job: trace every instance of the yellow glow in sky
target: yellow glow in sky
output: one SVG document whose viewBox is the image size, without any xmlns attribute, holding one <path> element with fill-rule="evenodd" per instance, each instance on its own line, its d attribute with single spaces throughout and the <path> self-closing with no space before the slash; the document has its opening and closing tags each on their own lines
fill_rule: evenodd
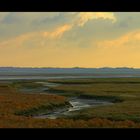
<svg viewBox="0 0 140 140">
<path fill-rule="evenodd" d="M 20 13 L 16 12 L 12 13 L 8 12 L 7 13 L 1 12 L 0 17 L 0 66 L 8 66 L 31 67 L 96 67 L 133 67 L 140 68 L 140 13 L 133 13 L 93 12 L 72 12 L 74 13 L 66 12 L 56 12 L 50 13 L 48 12 L 40 14 L 38 13 Z"/>
</svg>

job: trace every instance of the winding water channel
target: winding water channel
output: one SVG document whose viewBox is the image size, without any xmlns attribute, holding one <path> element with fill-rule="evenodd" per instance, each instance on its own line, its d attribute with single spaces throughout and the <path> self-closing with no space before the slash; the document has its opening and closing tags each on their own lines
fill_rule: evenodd
<svg viewBox="0 0 140 140">
<path fill-rule="evenodd" d="M 67 116 L 72 115 L 72 112 L 80 110 L 87 108 L 98 106 L 100 106 L 109 105 L 114 104 L 108 101 L 99 100 L 91 99 L 82 99 L 77 98 L 73 99 L 70 99 L 69 102 L 72 106 L 73 107 L 65 108 L 61 109 L 61 108 L 51 112 L 52 113 L 40 115 L 38 116 L 33 116 L 36 118 L 44 118 L 55 119 L 64 115 Z"/>
<path fill-rule="evenodd" d="M 53 111 L 48 114 L 38 115 L 40 116 L 33 116 L 36 118 L 44 118 L 55 119 L 64 115 L 66 116 L 69 115 L 73 115 L 71 114 L 75 111 L 81 110 L 87 108 L 99 106 L 112 105 L 113 103 L 109 101 L 101 100 L 90 99 L 86 99 L 75 97 L 70 97 L 72 98 L 68 98 L 69 102 L 71 105 L 71 107 L 67 108 L 58 108 L 58 109 Z M 50 87 L 55 87 L 61 85 L 56 83 L 42 82 L 37 82 L 35 83 L 40 83 L 47 87 L 48 90 L 49 88 Z"/>
</svg>

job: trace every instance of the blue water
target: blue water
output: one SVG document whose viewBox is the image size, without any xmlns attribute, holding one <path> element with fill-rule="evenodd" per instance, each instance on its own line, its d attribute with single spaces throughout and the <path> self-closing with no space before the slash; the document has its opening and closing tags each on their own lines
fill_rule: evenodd
<svg viewBox="0 0 140 140">
<path fill-rule="evenodd" d="M 123 77 L 121 78 L 125 77 L 123 78 L 132 77 L 140 77 L 140 75 L 110 75 L 106 74 L 108 75 L 93 75 L 95 76 L 91 75 L 87 76 L 88 75 L 76 75 L 72 76 L 68 75 L 64 76 L 43 76 L 45 75 L 40 76 L 36 75 L 34 76 L 14 76 L 16 75 L 12 76 L 0 76 L 0 80 L 36 80 L 43 79 L 41 80 L 54 79 L 63 79 L 78 78 L 119 78 Z"/>
</svg>

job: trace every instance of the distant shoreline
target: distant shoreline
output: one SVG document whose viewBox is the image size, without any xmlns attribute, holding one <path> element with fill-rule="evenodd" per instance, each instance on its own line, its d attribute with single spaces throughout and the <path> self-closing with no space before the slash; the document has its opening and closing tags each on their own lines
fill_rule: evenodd
<svg viewBox="0 0 140 140">
<path fill-rule="evenodd" d="M 15 80 L 42 80 L 57 79 L 80 79 L 84 78 L 82 79 L 98 78 L 140 78 L 140 75 L 128 75 L 127 73 L 127 75 L 111 74 L 112 75 L 107 74 L 101 75 L 94 75 L 96 74 L 92 75 L 93 74 L 87 75 L 81 75 L 83 74 L 79 75 L 81 74 L 77 75 L 76 74 L 74 75 L 67 75 L 69 74 L 62 75 L 60 74 L 56 75 L 50 74 L 52 75 L 47 74 L 49 75 L 45 75 L 41 74 L 43 75 L 0 75 L 0 81 Z"/>
</svg>

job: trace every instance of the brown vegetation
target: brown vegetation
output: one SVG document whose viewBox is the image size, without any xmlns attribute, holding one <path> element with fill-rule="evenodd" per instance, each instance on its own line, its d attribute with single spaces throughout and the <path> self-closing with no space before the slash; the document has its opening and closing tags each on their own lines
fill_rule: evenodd
<svg viewBox="0 0 140 140">
<path fill-rule="evenodd" d="M 140 122 L 136 122 L 131 119 L 132 115 L 138 115 L 139 109 L 139 95 L 137 92 L 133 92 L 133 96 L 137 96 L 137 98 L 128 96 L 123 96 L 123 97 L 126 101 L 122 102 L 124 103 L 119 103 L 113 106 L 100 107 L 87 110 L 87 112 L 86 113 L 90 115 L 90 119 L 83 119 L 79 117 L 79 119 L 69 118 L 62 118 L 53 120 L 49 119 L 42 119 L 34 118 L 30 116 L 27 117 L 19 115 L 15 115 L 15 112 L 18 111 L 26 110 L 34 108 L 46 104 L 44 105 L 49 105 L 55 103 L 55 104 L 59 104 L 63 103 L 67 100 L 64 96 L 60 96 L 52 94 L 53 95 L 47 94 L 26 94 L 21 93 L 11 86 L 12 85 L 6 84 L 0 84 L 0 128 L 57 128 L 86 128 L 91 127 L 95 128 L 99 127 L 112 128 L 127 128 L 129 127 L 140 128 Z M 103 90 L 104 89 L 98 87 L 94 85 L 88 86 L 86 86 L 87 88 L 85 89 L 85 86 L 81 87 L 81 89 L 78 85 L 76 88 L 72 88 L 75 86 L 68 87 L 74 89 L 86 90 L 95 90 L 95 89 L 99 90 Z M 118 115 L 123 113 L 127 111 L 130 119 L 127 119 L 127 116 L 121 116 L 125 118 L 125 120 L 109 119 L 108 117 L 110 112 L 112 118 L 114 118 Z M 131 95 L 129 91 L 125 94 L 124 92 L 118 92 L 118 90 L 116 94 L 116 92 L 112 92 L 113 95 Z M 108 87 L 104 86 L 109 90 L 110 89 L 114 91 L 118 89 L 122 91 L 126 91 L 126 89 L 122 90 L 120 86 L 120 88 L 114 87 Z M 127 86 L 127 90 L 132 90 L 131 86 L 125 85 Z M 138 90 L 138 88 L 133 88 L 133 90 Z M 102 92 L 103 96 L 106 92 Z M 102 117 L 107 116 L 106 119 Z M 63 89 L 65 88 L 66 90 L 66 86 L 64 86 Z M 96 92 L 96 94 L 98 93 L 100 92 Z M 82 113 L 81 111 L 81 115 L 83 115 Z M 108 93 L 107 91 L 106 96 Z M 120 118 L 120 116 L 117 117 Z M 124 88 L 126 87 L 121 87 Z"/>
</svg>

